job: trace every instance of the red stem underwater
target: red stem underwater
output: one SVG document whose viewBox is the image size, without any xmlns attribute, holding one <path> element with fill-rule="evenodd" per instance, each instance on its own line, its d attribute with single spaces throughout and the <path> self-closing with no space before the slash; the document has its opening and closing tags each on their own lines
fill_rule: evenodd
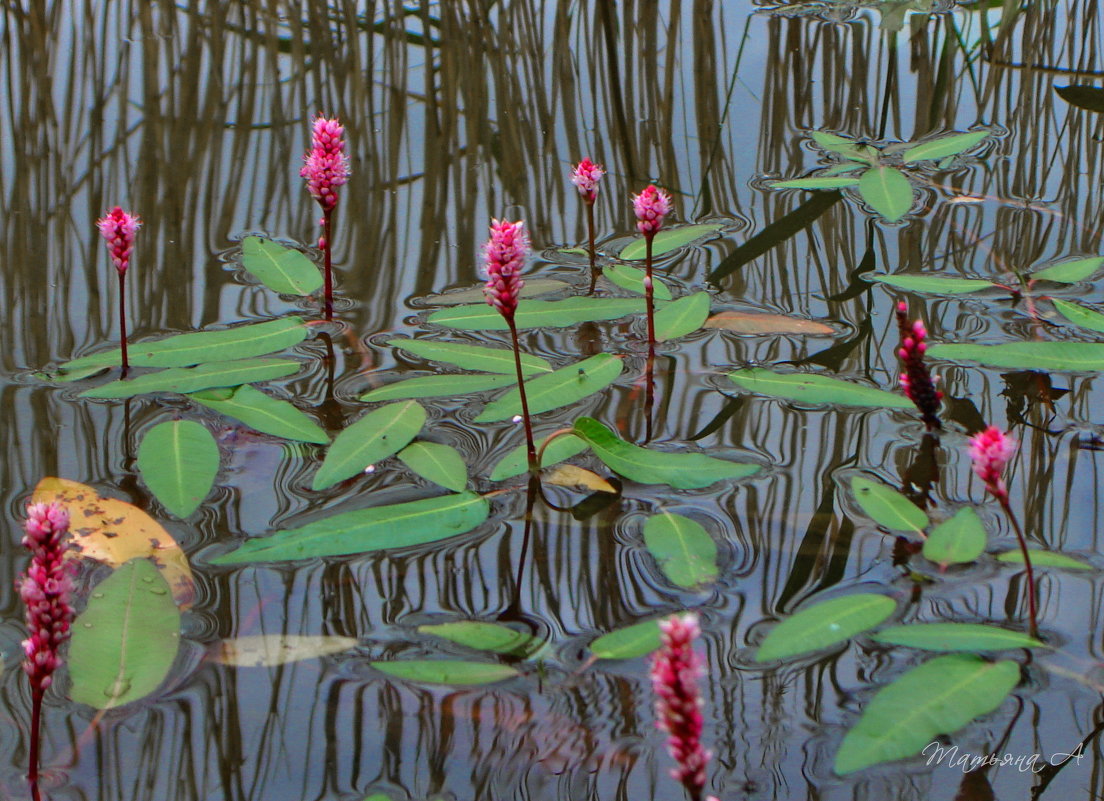
<svg viewBox="0 0 1104 801">
<path fill-rule="evenodd" d="M 1036 587 L 1033 568 L 1030 558 L 1025 535 L 1019 523 L 1010 506 L 1007 494 L 998 495 L 998 500 L 1013 527 L 1018 539 L 1025 566 L 1027 579 L 1030 623 L 1029 621 L 1029 632 L 1032 637 L 1038 638 Z"/>
</svg>

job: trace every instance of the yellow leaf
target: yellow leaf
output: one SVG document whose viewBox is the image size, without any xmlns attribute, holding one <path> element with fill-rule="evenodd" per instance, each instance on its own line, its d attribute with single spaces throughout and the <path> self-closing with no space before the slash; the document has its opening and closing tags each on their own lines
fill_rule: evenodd
<svg viewBox="0 0 1104 801">
<path fill-rule="evenodd" d="M 240 667 L 267 667 L 334 654 L 349 650 L 358 644 L 358 639 L 338 636 L 279 635 L 250 635 L 222 641 L 215 646 L 211 653 L 211 660 L 219 663 Z"/>
<path fill-rule="evenodd" d="M 63 504 L 70 517 L 71 540 L 80 555 L 117 568 L 135 557 L 151 558 L 161 571 L 178 606 L 187 609 L 194 599 L 194 580 L 185 554 L 169 533 L 143 510 L 121 500 L 101 497 L 93 488 L 67 479 L 48 477 L 42 479 L 34 490 L 31 502 Z"/>
<path fill-rule="evenodd" d="M 562 464 L 546 472 L 543 479 L 546 483 L 567 487 L 577 487 L 595 491 L 616 494 L 617 490 L 607 481 L 593 472 L 571 464 Z"/>
<path fill-rule="evenodd" d="M 829 335 L 835 333 L 834 329 L 824 324 L 807 319 L 774 314 L 727 311 L 712 316 L 705 322 L 704 327 L 727 330 L 747 334 L 786 334 Z"/>
</svg>

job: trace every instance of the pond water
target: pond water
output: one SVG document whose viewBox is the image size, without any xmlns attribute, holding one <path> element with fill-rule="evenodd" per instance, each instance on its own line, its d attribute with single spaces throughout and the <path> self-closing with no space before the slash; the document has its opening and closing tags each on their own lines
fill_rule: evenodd
<svg viewBox="0 0 1104 801">
<path fill-rule="evenodd" d="M 707 790 L 721 799 L 894 799 L 1089 798 L 1104 793 L 1100 578 L 1101 362 L 983 364 L 937 357 L 944 432 L 931 439 L 914 409 L 835 405 L 744 391 L 727 376 L 740 367 L 815 373 L 898 392 L 896 303 L 903 299 L 937 344 L 1098 343 L 1101 333 L 1064 316 L 1104 300 L 1092 279 L 1032 282 L 1029 273 L 1101 254 L 1101 17 L 1096 0 L 973 2 L 695 2 L 310 3 L 302 18 L 273 2 L 163 4 L 62 1 L 4 4 L 0 156 L 3 440 L 0 488 L 9 522 L 0 568 L 2 798 L 25 798 L 30 694 L 19 664 L 25 630 L 15 580 L 26 564 L 19 528 L 27 501 L 43 477 L 67 478 L 145 511 L 180 547 L 195 588 L 178 594 L 179 637 L 140 646 L 170 654 L 168 675 L 135 700 L 99 712 L 70 693 L 86 663 L 68 667 L 46 698 L 42 783 L 49 799 L 559 799 L 682 798 L 656 721 L 646 658 L 594 659 L 595 637 L 688 608 L 701 615 Z M 96 400 L 80 394 L 118 378 L 118 369 L 70 382 L 51 379 L 57 364 L 118 344 L 116 279 L 94 222 L 117 203 L 143 218 L 127 286 L 132 341 L 301 315 L 308 337 L 287 351 L 298 372 L 259 386 L 298 407 L 332 439 L 373 407 L 359 396 L 409 377 L 458 370 L 389 345 L 400 336 L 507 348 L 506 331 L 455 331 L 426 318 L 456 300 L 433 295 L 474 286 L 490 218 L 525 219 L 535 248 L 526 275 L 565 282 L 546 300 L 586 294 L 586 227 L 584 208 L 567 178 L 583 155 L 607 167 L 595 211 L 599 248 L 609 264 L 636 235 L 629 195 L 656 181 L 675 198 L 671 225 L 715 223 L 715 230 L 657 258 L 658 274 L 676 297 L 708 290 L 710 313 L 771 314 L 826 325 L 811 332 L 743 332 L 704 327 L 657 345 L 652 419 L 646 410 L 644 315 L 521 331 L 523 350 L 560 368 L 601 353 L 620 357 L 623 370 L 607 389 L 536 416 L 538 437 L 588 416 L 653 452 L 695 452 L 760 466 L 753 476 L 685 490 L 619 477 L 591 452 L 570 460 L 611 481 L 617 494 L 546 485 L 542 501 L 520 476 L 492 482 L 495 464 L 524 439 L 520 423 L 476 420 L 495 392 L 427 399 L 419 440 L 452 446 L 468 466 L 467 488 L 489 500 L 489 517 L 435 542 L 320 558 L 228 564 L 221 558 L 248 542 L 343 513 L 447 495 L 392 456 L 354 477 L 313 489 L 328 447 L 267 435 L 178 393 Z M 969 621 L 1023 632 L 1027 619 L 1024 569 L 995 557 L 1018 546 L 1008 520 L 971 471 L 966 438 L 992 422 L 1021 443 L 1007 473 L 1012 505 L 1031 546 L 1074 558 L 1074 566 L 1036 566 L 1042 649 L 1008 649 L 971 658 L 1014 663 L 1015 688 L 938 742 L 1021 761 L 971 770 L 918 755 L 847 772 L 835 763 L 843 742 L 878 692 L 936 655 L 874 640 L 868 631 L 797 656 L 760 663 L 756 651 L 778 624 L 824 600 L 873 593 L 893 600 L 887 625 Z M 252 234 L 306 247 L 318 239 L 318 211 L 298 174 L 317 112 L 343 121 L 353 173 L 334 215 L 335 323 L 320 323 L 320 298 L 276 294 L 242 267 L 242 240 Z M 158 424 L 198 421 L 218 442 L 219 474 L 197 512 L 175 516 L 151 490 L 139 463 L 140 444 Z M 891 534 L 853 494 L 856 476 L 899 490 L 938 520 L 974 507 L 988 532 L 985 553 L 942 569 L 920 553 L 919 534 Z M 895 176 L 910 175 L 905 197 L 852 184 L 833 191 L 774 187 L 847 161 L 812 140 L 810 130 L 867 141 Z M 645 524 L 666 512 L 700 523 L 717 552 L 688 562 L 715 575 L 685 584 L 644 539 Z M 474 620 L 504 624 L 548 643 L 538 653 L 497 655 L 418 630 L 427 624 Z M 415 660 L 462 660 L 517 671 L 496 682 L 442 684 L 388 675 L 387 666 Z M 932 274 L 997 282 L 967 294 L 862 280 L 869 274 Z M 307 658 L 238 665 L 227 654 L 254 642 L 307 645 Z M 981 131 L 963 152 L 922 160 L 893 145 Z M 889 718 L 907 729 L 949 688 L 937 679 Z M 77 611 L 92 601 L 112 567 L 86 558 L 77 579 Z M 382 535 L 386 547 L 409 533 L 401 521 Z M 632 298 L 633 292 L 603 281 L 599 295 Z"/>
</svg>

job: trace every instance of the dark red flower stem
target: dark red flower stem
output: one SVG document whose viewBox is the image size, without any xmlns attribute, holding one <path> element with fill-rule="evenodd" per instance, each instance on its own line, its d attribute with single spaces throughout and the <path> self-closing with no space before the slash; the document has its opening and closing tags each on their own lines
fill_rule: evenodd
<svg viewBox="0 0 1104 801">
<path fill-rule="evenodd" d="M 590 287 L 588 293 L 592 295 L 595 290 L 597 280 L 602 271 L 596 262 L 595 230 L 594 211 L 594 205 L 593 201 L 585 202 L 588 231 L 588 248 L 591 276 Z"/>
<path fill-rule="evenodd" d="M 32 712 L 29 751 L 29 765 L 28 780 L 30 784 L 33 801 L 40 801 L 40 793 L 38 785 L 39 771 L 40 748 L 41 710 L 44 695 L 44 691 L 36 686 L 32 686 Z"/>
<path fill-rule="evenodd" d="M 330 322 L 333 318 L 333 287 L 332 264 L 332 209 L 323 209 L 324 267 L 324 277 L 325 281 L 324 294 L 324 319 Z"/>
<path fill-rule="evenodd" d="M 516 372 L 526 438 L 528 464 L 531 475 L 535 477 L 539 476 L 539 466 L 524 382 L 524 378 L 521 361 L 520 343 L 513 314 L 505 316 L 512 338 Z"/>
<path fill-rule="evenodd" d="M 653 249 L 653 242 L 654 234 L 645 234 L 646 246 L 646 284 L 645 288 L 647 317 L 648 343 L 650 348 L 654 348 L 655 343 L 654 304 L 654 292 L 652 271 Z"/>
<path fill-rule="evenodd" d="M 127 325 L 126 308 L 125 285 L 125 270 L 117 270 L 119 290 L 119 319 L 121 338 L 121 375 L 124 379 L 129 371 L 129 366 L 127 344 Z"/>
</svg>

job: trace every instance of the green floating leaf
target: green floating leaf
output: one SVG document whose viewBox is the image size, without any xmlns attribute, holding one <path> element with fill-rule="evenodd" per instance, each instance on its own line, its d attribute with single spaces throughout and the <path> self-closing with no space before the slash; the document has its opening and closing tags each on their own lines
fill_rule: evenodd
<svg viewBox="0 0 1104 801">
<path fill-rule="evenodd" d="M 1073 283 L 1088 279 L 1104 265 L 1104 257 L 1096 256 L 1060 262 L 1040 270 L 1031 273 L 1030 277 L 1034 280 L 1046 280 L 1061 283 Z"/>
<path fill-rule="evenodd" d="M 872 163 L 871 147 L 865 145 L 861 145 L 852 139 L 825 131 L 809 131 L 808 135 L 820 148 L 826 151 L 836 153 L 846 158 L 868 164 Z"/>
<path fill-rule="evenodd" d="M 556 438 L 545 451 L 542 458 L 542 468 L 557 464 L 586 450 L 588 446 L 584 441 L 573 435 L 564 435 Z M 497 463 L 490 476 L 490 481 L 500 481 L 524 474 L 528 471 L 527 445 L 523 443 L 511 451 Z M 547 438 L 536 441 L 538 452 Z"/>
<path fill-rule="evenodd" d="M 533 415 L 574 403 L 609 386 L 621 373 L 623 366 L 620 358 L 606 353 L 601 353 L 582 361 L 557 370 L 549 374 L 536 377 L 525 382 L 529 411 Z M 510 419 L 522 413 L 519 390 L 514 388 L 488 405 L 475 419 L 476 423 L 500 421 Z"/>
<path fill-rule="evenodd" d="M 658 563 L 665 576 L 676 585 L 686 588 L 693 588 L 716 580 L 719 573 L 717 562 L 717 545 L 707 531 L 696 521 L 681 515 L 665 512 L 650 517 L 645 523 L 643 532 L 645 545 Z"/>
<path fill-rule="evenodd" d="M 154 392 L 168 392 L 186 394 L 210 388 L 235 386 L 287 376 L 297 372 L 300 366 L 299 362 L 285 359 L 273 358 L 269 359 L 252 359 L 205 364 L 192 368 L 173 368 L 154 373 L 142 375 L 130 380 L 118 380 L 80 393 L 80 397 L 107 399 L 121 399 Z"/>
<path fill-rule="evenodd" d="M 984 550 L 987 538 L 986 528 L 973 508 L 967 507 L 961 509 L 952 517 L 936 526 L 928 536 L 923 545 L 923 556 L 927 559 L 941 565 L 969 563 L 977 559 Z"/>
<path fill-rule="evenodd" d="M 157 424 L 143 436 L 138 452 L 137 465 L 144 482 L 167 510 L 177 517 L 185 518 L 192 514 L 210 491 L 219 468 L 219 452 L 217 443 L 206 427 L 194 421 L 179 420 Z"/>
<path fill-rule="evenodd" d="M 175 660 L 179 644 L 180 616 L 167 583 L 150 559 L 136 558 L 125 563 L 94 588 L 85 609 L 73 622 L 68 661 L 72 681 L 70 696 L 72 700 L 100 709 L 120 706 L 148 696 L 162 684 Z"/>
<path fill-rule="evenodd" d="M 1037 549 L 1029 549 L 1029 553 L 1033 567 L 1054 567 L 1078 570 L 1095 570 L 1093 566 L 1075 558 L 1059 553 Z M 1023 564 L 1023 555 L 1020 549 L 1014 549 L 1000 554 L 996 557 L 999 561 L 1007 563 Z"/>
<path fill-rule="evenodd" d="M 647 620 L 600 636 L 590 644 L 590 650 L 598 659 L 628 659 L 650 654 L 661 646 L 661 633 L 658 620 Z"/>
<path fill-rule="evenodd" d="M 451 397 L 515 385 L 517 380 L 514 376 L 498 374 L 479 375 L 469 374 L 442 374 L 402 380 L 370 391 L 359 398 L 363 401 L 379 401 L 420 398 Z"/>
<path fill-rule="evenodd" d="M 867 161 L 862 162 L 853 161 L 836 164 L 818 171 L 817 176 L 814 180 L 821 180 L 847 173 L 850 173 L 860 169 L 863 169 L 871 162 Z M 857 183 L 857 178 L 854 182 Z"/>
<path fill-rule="evenodd" d="M 655 315 L 655 332 L 657 341 L 666 341 L 684 336 L 700 329 L 705 322 L 709 314 L 711 298 L 707 292 L 698 292 L 679 299 L 659 310 Z"/>
<path fill-rule="evenodd" d="M 449 445 L 429 442 L 413 442 L 398 453 L 398 458 L 411 470 L 424 478 L 448 489 L 459 492 L 464 490 L 468 481 L 467 467 L 463 458 L 457 450 Z"/>
<path fill-rule="evenodd" d="M 643 283 L 647 273 L 643 270 L 623 264 L 613 264 L 603 268 L 603 276 L 616 285 L 639 294 L 645 294 Z M 653 293 L 655 298 L 663 300 L 671 300 L 672 296 L 669 288 L 657 277 L 653 275 Z"/>
<path fill-rule="evenodd" d="M 458 343 L 442 342 L 426 339 L 390 339 L 387 343 L 424 359 L 449 363 L 464 369 L 512 375 L 516 374 L 515 358 L 512 349 L 491 348 Z M 521 359 L 522 371 L 525 375 L 542 372 L 549 372 L 553 369 L 545 359 L 523 353 Z"/>
<path fill-rule="evenodd" d="M 976 718 L 996 710 L 1020 680 L 1020 666 L 1012 661 L 989 662 L 972 655 L 951 654 L 935 658 L 909 671 L 874 696 L 857 724 L 845 736 L 835 762 L 835 773 L 843 775 L 877 764 L 913 756 L 933 742 L 937 736 L 955 732 Z"/>
<path fill-rule="evenodd" d="M 907 398 L 887 391 L 824 375 L 809 373 L 782 373 L 762 368 L 749 368 L 728 374 L 729 379 L 746 390 L 758 394 L 815 404 L 836 404 L 840 405 L 894 408 L 910 408 L 914 405 Z"/>
<path fill-rule="evenodd" d="M 1021 648 L 1046 647 L 1044 643 L 1024 633 L 987 625 L 964 623 L 932 623 L 922 624 L 913 623 L 906 625 L 890 627 L 873 636 L 874 641 L 933 651 L 991 651 Z"/>
<path fill-rule="evenodd" d="M 323 277 L 317 266 L 302 252 L 272 241 L 250 236 L 243 240 L 242 266 L 267 287 L 280 294 L 308 296 L 323 286 Z"/>
<path fill-rule="evenodd" d="M 414 400 L 390 404 L 371 411 L 341 432 L 334 440 L 312 483 L 314 491 L 325 489 L 364 470 L 370 465 L 396 453 L 410 443 L 425 424 L 426 416 L 424 408 Z"/>
<path fill-rule="evenodd" d="M 854 476 L 851 482 L 851 488 L 856 499 L 866 515 L 880 525 L 892 531 L 911 533 L 922 533 L 929 521 L 927 515 L 906 497 L 892 488 L 860 476 Z"/>
<path fill-rule="evenodd" d="M 721 230 L 724 225 L 716 224 L 697 224 L 662 230 L 655 235 L 653 241 L 653 258 L 689 245 Z M 646 242 L 643 236 L 626 245 L 620 252 L 618 257 L 623 260 L 641 260 L 646 258 Z"/>
<path fill-rule="evenodd" d="M 851 177 L 819 176 L 807 178 L 778 181 L 771 182 L 770 189 L 803 189 L 808 190 L 837 189 L 856 186 L 860 183 L 860 179 Z"/>
<path fill-rule="evenodd" d="M 942 294 L 963 294 L 975 292 L 991 288 L 995 286 L 992 282 L 980 279 L 969 279 L 931 275 L 899 274 L 888 275 L 882 274 L 865 276 L 868 280 L 875 281 L 909 291 Z"/>
<path fill-rule="evenodd" d="M 937 160 L 956 155 L 971 149 L 989 136 L 989 132 L 984 130 L 950 135 L 927 141 L 910 148 L 903 155 L 904 163 L 909 164 L 926 160 Z"/>
<path fill-rule="evenodd" d="M 544 644 L 542 640 L 504 625 L 478 621 L 457 621 L 448 623 L 422 625 L 417 628 L 418 632 L 435 636 L 475 649 L 507 654 L 526 656 L 540 649 Z"/>
<path fill-rule="evenodd" d="M 300 317 L 288 317 L 259 323 L 243 325 L 223 330 L 199 332 L 176 335 L 159 340 L 128 343 L 128 358 L 131 366 L 144 367 L 185 367 L 201 364 L 250 358 L 286 349 L 300 343 L 307 336 L 307 329 Z M 58 369 L 65 375 L 58 380 L 70 380 L 87 375 L 100 369 L 119 365 L 121 357 L 120 348 L 116 348 L 63 363 Z"/>
<path fill-rule="evenodd" d="M 504 665 L 453 660 L 407 660 L 390 662 L 371 662 L 374 668 L 394 677 L 427 684 L 458 685 L 480 685 L 492 683 L 512 678 L 519 674 L 514 668 Z"/>
<path fill-rule="evenodd" d="M 1104 332 L 1104 314 L 1075 303 L 1056 298 L 1051 298 L 1053 303 L 1060 314 L 1073 324 L 1095 331 Z"/>
<path fill-rule="evenodd" d="M 1104 370 L 1104 344 L 1071 342 L 1017 342 L 997 345 L 943 344 L 930 347 L 927 353 L 932 357 L 956 362 L 967 361 L 995 367 L 1007 367 L 1025 370 L 1094 371 Z"/>
<path fill-rule="evenodd" d="M 476 303 L 485 303 L 484 285 L 480 284 L 476 286 L 425 297 L 422 302 L 428 305 L 454 305 Z M 570 289 L 571 285 L 563 281 L 549 278 L 526 278 L 519 297 L 526 298 L 533 297 L 563 290 Z M 580 250 L 581 254 L 586 255 L 586 250 Z"/>
<path fill-rule="evenodd" d="M 762 662 L 783 659 L 823 649 L 848 639 L 879 624 L 892 614 L 897 604 L 885 595 L 866 593 L 845 596 L 817 603 L 800 611 L 771 630 L 757 652 L 756 659 Z"/>
<path fill-rule="evenodd" d="M 588 443 L 598 458 L 612 470 L 629 479 L 644 484 L 666 484 L 678 489 L 695 489 L 709 486 L 719 481 L 744 478 L 758 472 L 759 465 L 739 463 L 710 457 L 700 453 L 654 451 L 631 444 L 617 437 L 611 430 L 593 418 L 581 417 L 574 422 L 574 433 Z"/>
<path fill-rule="evenodd" d="M 219 413 L 238 420 L 256 431 L 285 439 L 320 444 L 329 443 L 329 437 L 311 418 L 288 401 L 274 398 L 248 384 L 235 388 L 219 388 L 200 391 L 189 395 L 192 400 Z"/>
<path fill-rule="evenodd" d="M 585 322 L 616 319 L 645 311 L 645 300 L 641 298 L 617 298 L 573 297 L 557 301 L 521 300 L 515 316 L 515 323 L 518 328 L 553 327 L 566 327 Z M 464 330 L 509 330 L 506 321 L 495 309 L 484 303 L 470 306 L 461 306 L 439 310 L 428 317 L 427 322 Z"/>
<path fill-rule="evenodd" d="M 897 169 L 890 167 L 875 167 L 863 173 L 859 180 L 858 189 L 865 202 L 889 222 L 898 222 L 911 208 L 914 201 L 913 189 L 907 178 Z"/>
<path fill-rule="evenodd" d="M 446 539 L 469 531 L 482 523 L 487 517 L 489 508 L 486 500 L 476 493 L 464 492 L 440 497 L 337 514 L 296 529 L 284 530 L 271 535 L 247 540 L 235 550 L 209 560 L 214 564 L 221 565 L 293 560 L 317 557 L 355 554 L 424 544 Z"/>
</svg>

